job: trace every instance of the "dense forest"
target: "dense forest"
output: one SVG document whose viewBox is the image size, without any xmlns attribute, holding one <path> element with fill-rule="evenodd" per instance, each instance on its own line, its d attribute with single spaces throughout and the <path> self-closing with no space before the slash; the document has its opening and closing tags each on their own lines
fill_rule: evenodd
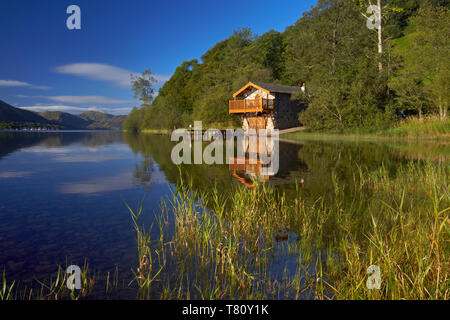
<svg viewBox="0 0 450 320">
<path fill-rule="evenodd" d="M 306 100 L 308 107 L 300 116 L 301 123 L 314 130 L 342 131 L 353 128 L 384 128 L 409 115 L 424 117 L 432 115 L 442 120 L 446 119 L 449 99 L 449 68 L 450 64 L 449 39 L 449 0 L 379 0 L 376 4 L 382 8 L 381 30 L 367 28 L 369 2 L 364 0 L 319 0 L 317 5 L 282 33 L 273 30 L 261 35 L 253 34 L 249 28 L 238 29 L 227 39 L 218 43 L 198 60 L 185 61 L 175 71 L 172 77 L 160 90 L 155 99 L 154 80 L 149 71 L 132 79 L 133 90 L 142 103 L 139 108 L 135 107 L 123 124 L 127 131 L 170 129 L 188 126 L 195 119 L 211 125 L 224 126 L 236 124 L 237 118 L 228 115 L 228 101 L 234 92 L 249 81 L 270 82 L 298 86 L 303 82 L 307 82 L 308 94 L 297 98 Z"/>
</svg>

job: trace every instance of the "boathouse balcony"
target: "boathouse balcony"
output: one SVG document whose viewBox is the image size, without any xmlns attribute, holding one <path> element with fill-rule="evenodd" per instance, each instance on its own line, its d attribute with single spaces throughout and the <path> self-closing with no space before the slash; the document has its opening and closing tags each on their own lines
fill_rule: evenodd
<svg viewBox="0 0 450 320">
<path fill-rule="evenodd" d="M 275 104 L 273 99 L 258 98 L 260 99 L 251 99 L 229 100 L 229 114 L 244 113 L 253 113 L 269 111 L 273 110 Z"/>
</svg>

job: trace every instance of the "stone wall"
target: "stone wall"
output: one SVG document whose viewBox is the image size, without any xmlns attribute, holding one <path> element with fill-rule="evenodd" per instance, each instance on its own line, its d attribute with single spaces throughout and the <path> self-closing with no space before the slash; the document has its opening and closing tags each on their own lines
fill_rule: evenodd
<svg viewBox="0 0 450 320">
<path fill-rule="evenodd" d="M 275 93 L 273 97 L 275 100 L 275 111 L 272 113 L 250 113 L 246 114 L 241 118 L 243 127 L 244 130 L 248 130 L 251 126 L 251 128 L 257 127 L 256 126 L 253 120 L 251 124 L 249 121 L 251 118 L 260 117 L 264 117 L 267 129 L 271 129 L 275 128 L 281 130 L 301 126 L 299 119 L 299 115 L 306 107 L 306 105 L 302 104 L 296 100 L 291 100 L 291 95 L 289 94 Z M 263 94 L 263 92 L 256 90 L 260 92 L 253 92 L 252 94 L 253 96 L 260 93 Z M 245 118 L 248 121 L 244 121 Z"/>
<path fill-rule="evenodd" d="M 281 130 L 289 128 L 302 126 L 298 118 L 301 111 L 305 109 L 306 105 L 302 104 L 295 100 L 291 100 L 291 95 L 287 94 L 277 93 L 276 95 L 275 116 L 274 114 L 276 128 Z"/>
</svg>

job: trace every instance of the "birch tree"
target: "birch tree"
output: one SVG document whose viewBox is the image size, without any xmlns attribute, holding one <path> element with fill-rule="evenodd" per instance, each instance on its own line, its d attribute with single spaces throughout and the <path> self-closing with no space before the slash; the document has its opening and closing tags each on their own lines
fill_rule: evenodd
<svg viewBox="0 0 450 320">
<path fill-rule="evenodd" d="M 379 59 L 378 64 L 380 74 L 383 70 L 383 64 L 382 60 L 383 54 L 383 8 L 381 0 L 377 0 L 377 5 L 370 4 L 367 9 L 366 14 L 362 13 L 367 22 L 366 24 L 368 28 L 377 32 L 378 48 L 378 55 Z"/>
</svg>

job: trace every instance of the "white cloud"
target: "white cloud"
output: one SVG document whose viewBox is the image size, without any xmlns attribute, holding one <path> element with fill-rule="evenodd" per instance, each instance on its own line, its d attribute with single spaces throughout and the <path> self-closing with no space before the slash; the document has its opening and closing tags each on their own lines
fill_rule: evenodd
<svg viewBox="0 0 450 320">
<path fill-rule="evenodd" d="M 26 87 L 34 89 L 45 90 L 51 89 L 51 87 L 47 86 L 39 86 L 33 85 L 27 82 L 18 81 L 14 80 L 0 80 L 0 87 Z"/>
<path fill-rule="evenodd" d="M 32 85 L 26 82 L 17 81 L 13 80 L 0 80 L 0 87 L 27 87 Z"/>
<path fill-rule="evenodd" d="M 123 100 L 101 96 L 48 96 L 47 99 L 57 102 L 65 103 L 86 104 L 107 104 L 112 105 L 129 104 L 136 103 L 135 101 L 127 100 Z"/>
<path fill-rule="evenodd" d="M 32 174 L 32 172 L 24 171 L 2 171 L 4 172 L 0 172 L 0 178 L 6 179 L 9 178 L 21 178 L 26 177 Z"/>
<path fill-rule="evenodd" d="M 88 111 L 95 111 L 107 113 L 115 115 L 126 115 L 131 111 L 131 107 L 112 108 L 97 106 L 85 107 L 81 107 L 62 105 L 36 105 L 34 106 L 29 106 L 19 107 L 19 108 L 34 112 L 53 111 L 71 112 L 76 113 L 80 113 Z"/>
<path fill-rule="evenodd" d="M 139 75 L 135 72 L 132 72 L 128 70 L 105 64 L 95 63 L 75 63 L 57 67 L 55 70 L 60 73 L 65 74 L 73 75 L 86 78 L 93 80 L 108 82 L 120 87 L 125 88 L 131 88 L 131 75 Z M 153 75 L 158 82 L 158 84 L 162 84 L 168 80 L 171 76 L 161 75 Z"/>
<path fill-rule="evenodd" d="M 45 90 L 49 90 L 53 88 L 50 86 L 37 86 L 34 85 L 30 87 L 34 89 Z"/>
<path fill-rule="evenodd" d="M 16 97 L 21 98 L 37 98 L 50 100 L 55 102 L 64 103 L 69 103 L 89 105 L 118 105 L 131 104 L 135 105 L 139 104 L 139 101 L 133 100 L 125 100 L 119 99 L 103 96 L 46 96 L 38 95 L 34 96 L 24 95 L 16 95 Z M 40 105 L 39 103 L 35 105 Z"/>
</svg>

